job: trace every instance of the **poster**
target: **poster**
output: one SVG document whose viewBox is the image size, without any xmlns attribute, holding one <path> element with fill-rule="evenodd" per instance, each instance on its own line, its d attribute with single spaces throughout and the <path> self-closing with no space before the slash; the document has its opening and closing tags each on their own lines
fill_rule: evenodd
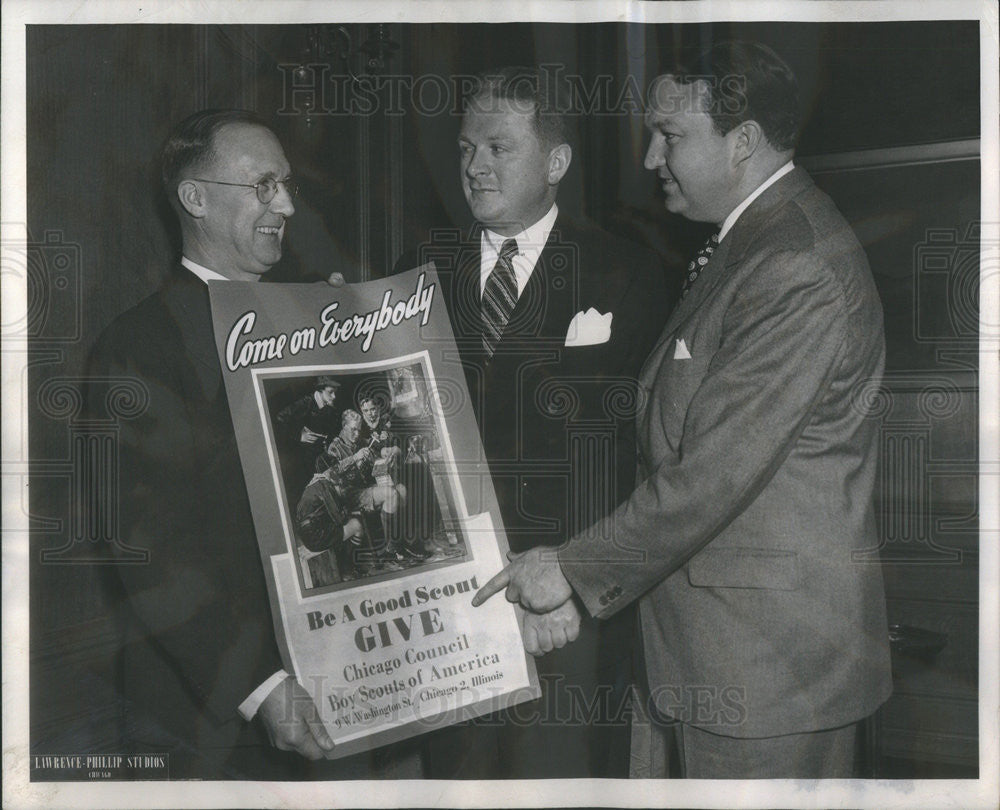
<svg viewBox="0 0 1000 810">
<path fill-rule="evenodd" d="M 215 282 L 210 287 L 217 343 L 270 597 L 276 633 L 287 669 L 312 696 L 334 744 L 333 757 L 344 756 L 535 698 L 539 693 L 533 660 L 524 653 L 516 609 L 501 599 L 473 609 L 471 596 L 502 567 L 507 546 L 472 414 L 438 279 L 432 264 L 380 281 L 344 286 Z M 309 409 L 331 427 L 325 435 L 307 428 Z M 322 401 L 321 392 L 334 392 L 330 419 L 311 405 Z"/>
</svg>

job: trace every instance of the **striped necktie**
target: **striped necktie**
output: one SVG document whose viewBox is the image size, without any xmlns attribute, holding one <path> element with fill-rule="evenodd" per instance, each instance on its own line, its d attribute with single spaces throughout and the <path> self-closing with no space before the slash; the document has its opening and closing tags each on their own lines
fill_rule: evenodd
<svg viewBox="0 0 1000 810">
<path fill-rule="evenodd" d="M 503 242 L 498 259 L 485 285 L 481 303 L 483 327 L 482 336 L 484 350 L 488 356 L 492 356 L 517 302 L 517 288 L 512 261 L 513 257 L 518 254 L 518 246 L 515 239 L 508 239 Z"/>
<path fill-rule="evenodd" d="M 710 258 L 719 244 L 719 239 L 718 232 L 712 234 L 705 244 L 691 261 L 687 268 L 684 282 L 680 296 L 682 300 L 686 296 L 708 262 Z"/>
</svg>

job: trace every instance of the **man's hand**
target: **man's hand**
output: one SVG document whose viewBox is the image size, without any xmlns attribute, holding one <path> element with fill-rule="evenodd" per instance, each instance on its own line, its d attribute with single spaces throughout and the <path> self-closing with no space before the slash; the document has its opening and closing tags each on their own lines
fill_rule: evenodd
<svg viewBox="0 0 1000 810">
<path fill-rule="evenodd" d="M 355 537 L 360 537 L 363 532 L 362 525 L 358 519 L 359 518 L 352 517 L 343 525 L 343 536 L 345 540 Z"/>
<path fill-rule="evenodd" d="M 372 451 L 367 447 L 363 447 L 355 453 L 353 457 L 357 463 L 362 463 L 372 459 Z"/>
<path fill-rule="evenodd" d="M 577 639 L 579 632 L 581 615 L 576 605 L 575 600 L 571 598 L 551 612 L 540 614 L 524 612 L 523 637 L 525 650 L 531 655 L 539 657 Z"/>
<path fill-rule="evenodd" d="M 333 272 L 327 277 L 327 282 L 330 286 L 337 287 L 345 286 L 346 281 L 342 273 L 338 272 Z"/>
<path fill-rule="evenodd" d="M 478 606 L 505 587 L 507 601 L 519 603 L 525 608 L 536 613 L 547 613 L 562 605 L 571 597 L 572 589 L 562 572 L 553 549 L 538 547 L 521 554 L 507 553 L 511 563 L 488 582 L 477 592 L 472 601 L 473 606 Z"/>
<path fill-rule="evenodd" d="M 314 444 L 324 438 L 323 435 L 313 432 L 307 427 L 303 427 L 300 434 L 300 442 L 306 444 Z"/>
<path fill-rule="evenodd" d="M 258 711 L 273 746 L 281 750 L 294 750 L 311 760 L 323 759 L 334 748 L 334 743 L 324 728 L 312 699 L 294 677 L 288 677 L 277 686 L 262 703 Z"/>
</svg>

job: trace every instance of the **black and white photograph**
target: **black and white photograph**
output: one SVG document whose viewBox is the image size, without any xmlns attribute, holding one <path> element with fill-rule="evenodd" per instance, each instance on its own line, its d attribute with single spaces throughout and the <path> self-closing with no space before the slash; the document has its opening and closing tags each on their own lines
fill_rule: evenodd
<svg viewBox="0 0 1000 810">
<path fill-rule="evenodd" d="M 468 552 L 447 493 L 448 479 L 433 469 L 443 462 L 444 449 L 435 424 L 434 409 L 419 362 L 373 372 L 337 368 L 320 375 L 289 372 L 256 377 L 262 386 L 279 463 L 280 498 L 294 528 L 290 550 L 299 560 L 300 587 L 307 591 L 348 587 L 373 577 L 383 577 L 448 560 L 461 561 Z"/>
<path fill-rule="evenodd" d="M 991 0 L 419 2 L 7 0 L 2 21 L 3 655 L 4 804 L 13 808 L 88 807 L 996 807 L 1000 799 L 1000 100 L 1000 21 Z M 302 355 L 274 338 L 318 321 L 329 338 Z M 247 344 L 227 368 L 226 330 Z M 280 302 L 247 322 L 253 300 Z"/>
</svg>

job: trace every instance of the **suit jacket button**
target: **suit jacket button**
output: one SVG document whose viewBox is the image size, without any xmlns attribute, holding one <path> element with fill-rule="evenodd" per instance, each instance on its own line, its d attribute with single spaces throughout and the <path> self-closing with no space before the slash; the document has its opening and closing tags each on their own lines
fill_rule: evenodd
<svg viewBox="0 0 1000 810">
<path fill-rule="evenodd" d="M 613 594 L 616 596 L 620 596 L 622 592 L 622 590 L 621 586 L 617 585 L 616 585 L 613 590 Z"/>
<path fill-rule="evenodd" d="M 608 601 L 607 597 L 605 595 L 601 595 L 599 599 L 599 603 L 603 606 L 607 605 Z"/>
</svg>

